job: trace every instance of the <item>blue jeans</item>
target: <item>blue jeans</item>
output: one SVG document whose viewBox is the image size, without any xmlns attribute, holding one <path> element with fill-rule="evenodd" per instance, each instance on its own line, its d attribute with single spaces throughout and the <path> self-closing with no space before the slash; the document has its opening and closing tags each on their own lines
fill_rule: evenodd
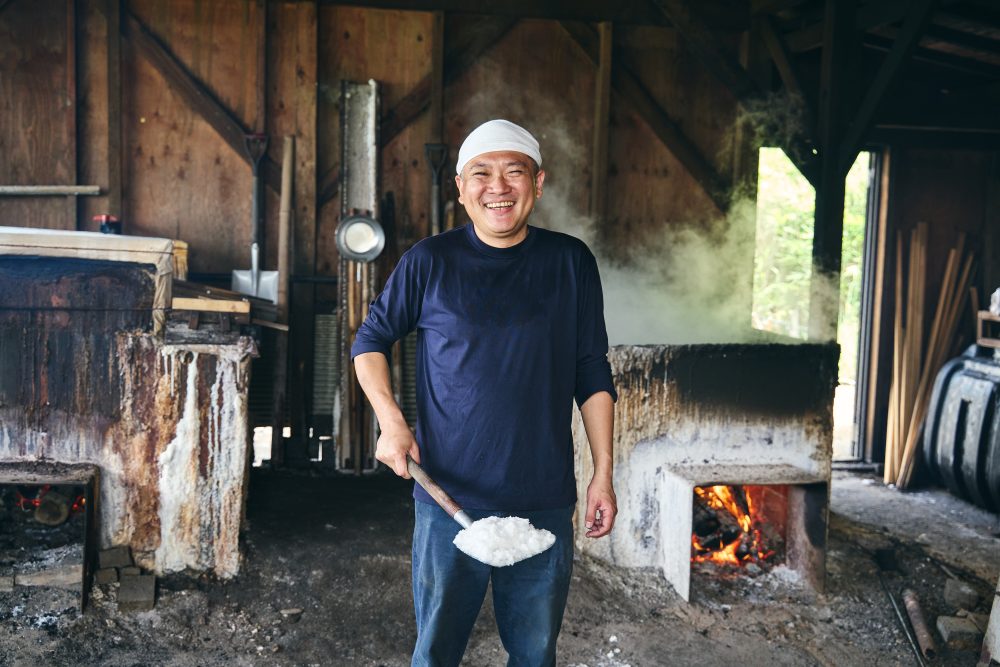
<svg viewBox="0 0 1000 667">
<path fill-rule="evenodd" d="M 412 667 L 447 667 L 459 665 L 489 584 L 492 579 L 494 611 L 502 644 L 509 654 L 508 667 L 547 667 L 555 665 L 555 649 L 567 598 L 573 563 L 573 506 L 555 510 L 520 512 L 516 515 L 530 520 L 534 527 L 547 529 L 556 536 L 556 543 L 547 551 L 510 566 L 493 568 L 461 552 L 452 542 L 461 527 L 438 506 L 416 501 L 412 558 L 413 587 L 417 629 L 417 640 L 412 660 Z M 465 510 L 475 520 L 489 516 L 505 516 L 509 513 Z"/>
</svg>

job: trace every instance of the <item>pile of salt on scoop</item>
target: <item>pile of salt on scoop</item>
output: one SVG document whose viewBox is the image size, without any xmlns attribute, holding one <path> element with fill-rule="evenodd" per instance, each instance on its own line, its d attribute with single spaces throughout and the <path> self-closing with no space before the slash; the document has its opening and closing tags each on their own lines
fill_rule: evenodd
<svg viewBox="0 0 1000 667">
<path fill-rule="evenodd" d="M 446 512 L 464 527 L 452 541 L 464 553 L 486 564 L 496 567 L 508 566 L 545 551 L 555 543 L 555 536 L 547 530 L 534 528 L 528 519 L 517 517 L 488 517 L 473 522 L 466 512 L 438 485 L 434 482 L 418 464 L 408 457 L 407 468 L 410 474 Z"/>
<path fill-rule="evenodd" d="M 556 538 L 550 531 L 534 528 L 528 519 L 516 517 L 487 517 L 476 521 L 456 535 L 454 543 L 462 552 L 486 564 L 496 567 L 508 566 L 543 552 L 554 544 Z"/>
</svg>

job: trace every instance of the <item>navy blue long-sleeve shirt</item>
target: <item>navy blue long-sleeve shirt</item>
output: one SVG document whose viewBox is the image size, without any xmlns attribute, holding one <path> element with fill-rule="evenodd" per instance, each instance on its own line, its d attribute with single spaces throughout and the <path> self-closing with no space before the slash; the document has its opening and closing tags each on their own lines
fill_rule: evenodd
<svg viewBox="0 0 1000 667">
<path fill-rule="evenodd" d="M 425 239 L 404 254 L 380 295 L 375 299 L 351 349 L 352 358 L 367 351 L 388 354 L 393 343 L 415 329 L 418 333 L 416 365 L 417 438 L 424 470 L 463 507 L 506 511 L 552 509 L 576 502 L 571 426 L 573 398 L 581 406 L 594 392 L 607 391 L 616 399 L 607 353 L 608 343 L 603 313 L 603 300 L 596 260 L 584 243 L 568 235 L 529 226 L 526 240 L 510 248 L 496 248 L 483 243 L 470 225 Z M 422 502 L 434 502 L 417 484 L 413 496 Z"/>
</svg>

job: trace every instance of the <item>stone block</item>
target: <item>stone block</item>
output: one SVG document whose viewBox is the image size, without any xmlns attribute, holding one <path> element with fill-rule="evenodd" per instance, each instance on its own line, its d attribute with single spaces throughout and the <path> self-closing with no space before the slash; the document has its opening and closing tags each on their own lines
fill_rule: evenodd
<svg viewBox="0 0 1000 667">
<path fill-rule="evenodd" d="M 948 647 L 953 650 L 966 651 L 978 651 L 983 638 L 983 634 L 972 620 L 967 618 L 938 616 L 937 621 L 937 628 Z"/>
<path fill-rule="evenodd" d="M 966 583 L 956 579 L 948 578 L 945 584 L 944 595 L 946 603 L 953 608 L 960 609 L 974 610 L 979 602 L 980 597 L 973 587 Z"/>
<path fill-rule="evenodd" d="M 118 610 L 123 611 L 147 611 L 153 609 L 155 600 L 155 576 L 150 575 L 123 576 L 120 581 L 120 585 L 118 593 Z"/>
<path fill-rule="evenodd" d="M 141 569 L 136 566 L 130 566 L 121 568 L 120 572 L 121 576 L 134 576 L 141 575 L 142 573 Z"/>
<path fill-rule="evenodd" d="M 9 592 L 13 591 L 14 585 L 14 576 L 0 576 L 0 592 Z"/>
<path fill-rule="evenodd" d="M 97 570 L 94 576 L 95 582 L 100 585 L 103 585 L 118 582 L 119 578 L 118 571 L 116 568 L 111 567 L 109 568 L 104 568 Z"/>
<path fill-rule="evenodd" d="M 131 566 L 133 565 L 132 557 L 128 546 L 118 546 L 100 551 L 99 556 L 99 565 L 101 569 L 108 568 L 117 568 Z"/>
</svg>

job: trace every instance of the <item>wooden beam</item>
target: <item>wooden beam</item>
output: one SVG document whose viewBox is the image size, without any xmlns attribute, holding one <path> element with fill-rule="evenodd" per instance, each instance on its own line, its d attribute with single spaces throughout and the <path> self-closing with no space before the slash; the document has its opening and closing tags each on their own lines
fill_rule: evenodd
<svg viewBox="0 0 1000 667">
<path fill-rule="evenodd" d="M 915 0 L 907 12 L 901 33 L 897 37 L 890 52 L 883 61 L 862 102 L 851 123 L 847 128 L 844 139 L 841 143 L 840 164 L 841 171 L 845 176 L 857 154 L 864 135 L 868 130 L 885 93 L 897 77 L 902 65 L 906 62 L 927 26 L 937 0 Z"/>
<path fill-rule="evenodd" d="M 781 36 L 777 33 L 772 20 L 764 16 L 759 23 L 760 34 L 765 44 L 786 89 L 806 101 L 808 106 L 808 98 L 801 82 L 801 77 L 792 59 L 788 48 Z"/>
<path fill-rule="evenodd" d="M 251 130 L 220 102 L 203 83 L 198 80 L 136 16 L 126 10 L 126 37 L 166 80 L 171 89 L 175 92 L 218 133 L 221 138 L 250 166 L 251 160 L 245 146 L 245 137 Z M 265 183 L 275 192 L 280 191 L 280 174 L 269 157 L 265 156 L 261 162 Z"/>
<path fill-rule="evenodd" d="M 122 181 L 122 85 L 121 62 L 121 0 L 106 0 L 107 46 L 106 62 L 107 74 L 107 143 L 108 177 L 108 213 L 123 220 L 122 201 L 123 186 Z"/>
<path fill-rule="evenodd" d="M 678 160 L 712 200 L 720 211 L 727 211 L 730 185 L 716 170 L 684 133 L 680 127 L 649 93 L 638 78 L 619 58 L 615 56 L 612 68 L 612 88 L 631 104 L 657 137 Z M 561 22 L 564 27 L 596 66 L 599 61 L 599 38 L 594 29 L 587 25 L 576 22 Z"/>
<path fill-rule="evenodd" d="M 481 21 L 455 35 L 454 41 L 450 41 L 453 32 L 449 31 L 443 55 L 443 85 L 446 86 L 455 80 L 463 73 L 486 51 L 503 37 L 517 23 L 517 19 L 500 18 Z M 383 115 L 380 129 L 382 145 L 386 145 L 430 106 L 433 89 L 433 74 L 428 74 L 403 98 L 393 108 Z"/>
<path fill-rule="evenodd" d="M 759 95 L 759 90 L 752 78 L 736 60 L 719 49 L 717 37 L 691 12 L 691 4 L 686 0 L 653 0 L 660 10 L 676 28 L 683 39 L 715 77 L 721 81 L 741 103 Z"/>
<path fill-rule="evenodd" d="M 785 87 L 788 91 L 802 100 L 805 111 L 806 134 L 809 141 L 814 145 L 818 143 L 816 139 L 816 120 L 814 110 L 816 103 L 812 93 L 806 90 L 802 83 L 802 78 L 792 59 L 789 49 L 775 28 L 772 20 L 764 16 L 759 23 L 761 36 L 768 50 Z"/>
<path fill-rule="evenodd" d="M 762 97 L 761 92 L 753 79 L 736 59 L 719 48 L 716 36 L 701 20 L 690 11 L 690 7 L 685 0 L 654 0 L 658 7 L 676 28 L 685 42 L 703 64 L 731 93 L 742 105 Z M 818 181 L 817 165 L 812 157 L 811 147 L 800 145 L 793 146 L 780 146 L 789 158 L 814 187 Z"/>
<path fill-rule="evenodd" d="M 609 142 L 610 98 L 611 93 L 613 30 L 611 22 L 603 22 L 598 25 L 599 41 L 595 93 L 590 212 L 591 216 L 600 223 L 606 219 L 607 186 Z"/>
<path fill-rule="evenodd" d="M 448 31 L 443 56 L 443 88 L 455 80 L 463 73 L 487 50 L 498 41 L 517 23 L 517 19 L 503 17 L 479 21 L 473 26 L 460 32 Z M 433 93 L 433 74 L 428 74 L 390 110 L 383 114 L 380 124 L 380 142 L 384 147 L 426 110 L 430 107 Z M 318 201 L 320 208 L 339 193 L 340 165 L 336 164 L 320 177 Z"/>
<path fill-rule="evenodd" d="M 858 31 L 864 32 L 880 26 L 896 22 L 904 16 L 910 4 L 910 0 L 881 0 L 877 2 L 870 2 L 858 8 L 854 20 L 854 25 Z M 819 22 L 801 29 L 790 32 L 784 36 L 790 50 L 795 53 L 807 51 L 819 48 L 824 45 L 824 22 Z"/>
<path fill-rule="evenodd" d="M 521 19 L 571 20 L 593 22 L 609 21 L 614 23 L 664 26 L 670 25 L 650 0 L 618 0 L 612 3 L 605 0 L 548 0 L 541 2 L 534 0 L 507 0 L 489 3 L 471 3 L 466 0 L 321 0 L 321 5 L 350 5 L 372 8 L 474 14 Z M 746 30 L 750 20 L 749 4 L 742 0 L 701 0 L 698 10 L 715 29 L 734 31 Z"/>
<path fill-rule="evenodd" d="M 815 197 L 815 218 L 810 289 L 810 307 L 809 336 L 813 341 L 830 341 L 836 339 L 839 310 L 839 284 L 842 248 L 845 177 L 839 168 L 840 140 L 843 135 L 843 113 L 846 88 L 850 79 L 849 63 L 850 51 L 855 34 L 854 27 L 853 6 L 840 0 L 826 0 L 824 23 L 826 34 L 822 56 L 819 127 L 821 170 Z"/>
</svg>

